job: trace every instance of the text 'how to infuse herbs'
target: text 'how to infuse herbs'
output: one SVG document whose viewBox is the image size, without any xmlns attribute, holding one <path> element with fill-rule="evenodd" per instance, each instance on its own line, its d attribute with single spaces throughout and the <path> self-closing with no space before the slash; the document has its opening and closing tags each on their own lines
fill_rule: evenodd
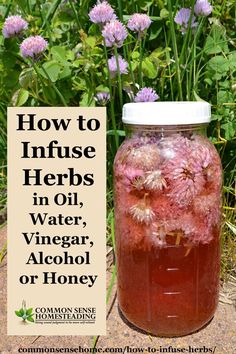
<svg viewBox="0 0 236 354">
<path fill-rule="evenodd" d="M 46 301 L 46 296 L 53 296 L 51 305 L 58 301 L 58 305 L 69 306 L 99 306 L 104 303 L 105 308 L 104 298 L 98 297 L 101 293 L 105 295 L 105 251 L 106 217 L 106 119 L 104 108 L 39 108 L 25 108 L 9 108 L 9 139 L 8 158 L 9 162 L 8 183 L 9 211 L 8 216 L 9 222 L 9 252 L 10 262 L 15 264 L 14 269 L 9 265 L 10 291 L 13 283 L 20 296 L 28 301 L 28 294 L 42 294 L 40 301 Z M 49 303 L 38 303 L 34 306 L 50 306 L 50 300 Z M 78 301 L 78 294 L 84 298 L 83 302 Z"/>
</svg>

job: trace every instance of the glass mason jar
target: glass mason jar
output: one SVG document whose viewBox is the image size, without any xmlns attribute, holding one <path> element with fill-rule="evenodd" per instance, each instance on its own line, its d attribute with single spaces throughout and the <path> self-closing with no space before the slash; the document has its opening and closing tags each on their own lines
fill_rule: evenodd
<svg viewBox="0 0 236 354">
<path fill-rule="evenodd" d="M 121 312 L 132 324 L 152 334 L 162 336 L 181 336 L 196 331 L 210 321 L 214 314 L 218 302 L 220 261 L 220 238 L 222 168 L 220 159 L 215 148 L 206 136 L 206 127 L 210 120 L 210 104 L 203 102 L 161 102 L 159 103 L 132 103 L 124 105 L 123 118 L 127 133 L 126 138 L 117 153 L 114 164 L 115 198 L 115 226 L 118 281 L 118 299 Z"/>
</svg>

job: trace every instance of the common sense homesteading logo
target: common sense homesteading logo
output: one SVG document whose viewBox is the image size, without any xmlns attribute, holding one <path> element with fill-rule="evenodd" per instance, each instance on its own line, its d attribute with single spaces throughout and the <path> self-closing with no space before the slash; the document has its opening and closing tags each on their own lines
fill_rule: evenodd
<svg viewBox="0 0 236 354">
<path fill-rule="evenodd" d="M 25 322 L 27 321 L 30 322 L 35 322 L 33 316 L 34 316 L 33 309 L 34 308 L 28 308 L 28 310 L 26 306 L 26 302 L 24 299 L 22 302 L 22 307 L 18 310 L 15 311 L 16 316 L 20 317 L 24 323 Z"/>
<path fill-rule="evenodd" d="M 56 325 L 63 324 L 94 324 L 96 320 L 96 307 L 35 307 L 35 323 L 38 324 L 58 324 Z"/>
</svg>

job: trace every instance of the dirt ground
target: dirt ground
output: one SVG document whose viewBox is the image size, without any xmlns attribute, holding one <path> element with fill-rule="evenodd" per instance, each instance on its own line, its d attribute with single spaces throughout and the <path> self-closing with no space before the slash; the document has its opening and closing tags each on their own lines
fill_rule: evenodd
<svg viewBox="0 0 236 354">
<path fill-rule="evenodd" d="M 122 348 L 123 352 L 130 353 L 137 353 L 137 348 L 143 348 L 143 353 L 180 353 L 181 349 L 185 349 L 184 353 L 203 353 L 232 354 L 236 354 L 236 313 L 235 306 L 229 301 L 227 301 L 227 296 L 223 295 L 224 303 L 220 302 L 214 318 L 204 329 L 194 334 L 179 338 L 164 338 L 152 337 L 142 333 L 131 327 L 123 320 L 119 314 L 116 296 L 115 286 L 107 308 L 108 313 L 107 318 L 107 335 L 98 337 L 96 348 L 101 348 L 102 352 L 118 352 L 118 348 Z M 31 336 L 7 336 L 6 332 L 7 296 L 7 256 L 4 260 L 0 267 L 0 353 L 19 353 L 21 348 L 21 352 L 42 353 L 51 351 L 42 351 L 42 348 L 79 348 L 78 353 L 88 353 L 88 348 L 93 348 L 94 338 L 90 336 L 41 336 L 37 337 Z M 0 229 L 0 250 L 6 239 L 6 228 Z M 227 293 L 227 285 L 223 291 Z M 25 348 L 30 348 L 27 352 Z"/>
</svg>

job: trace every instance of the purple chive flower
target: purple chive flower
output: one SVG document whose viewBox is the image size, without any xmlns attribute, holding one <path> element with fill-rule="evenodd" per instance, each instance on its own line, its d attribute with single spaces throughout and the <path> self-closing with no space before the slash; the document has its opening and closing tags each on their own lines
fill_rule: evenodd
<svg viewBox="0 0 236 354">
<path fill-rule="evenodd" d="M 110 94 L 106 92 L 100 92 L 96 94 L 95 99 L 97 102 L 99 104 L 103 106 L 105 106 L 108 102 L 110 99 Z"/>
<path fill-rule="evenodd" d="M 124 25 L 118 20 L 113 20 L 108 23 L 105 26 L 102 32 L 103 38 L 104 36 L 105 42 L 107 47 L 111 47 L 115 45 L 118 47 L 121 47 L 125 39 L 127 38 L 128 34 L 128 33 Z"/>
<path fill-rule="evenodd" d="M 114 10 L 107 1 L 103 1 L 103 2 L 98 1 L 97 3 L 92 9 L 89 13 L 89 17 L 92 22 L 97 24 L 101 24 L 103 25 L 111 20 L 116 18 L 116 16 L 114 12 Z"/>
<path fill-rule="evenodd" d="M 28 28 L 28 24 L 21 16 L 15 15 L 17 16 L 10 16 L 6 19 L 4 23 L 2 32 L 4 37 L 7 38 L 9 38 L 20 34 L 20 33 Z"/>
<path fill-rule="evenodd" d="M 179 204 L 183 206 L 190 204 L 196 194 L 199 194 L 202 190 L 204 186 L 205 182 L 202 172 L 201 162 L 196 159 L 190 155 L 190 157 L 186 159 L 181 158 L 180 156 L 176 155 L 174 159 L 169 160 L 166 164 L 164 171 L 164 175 L 169 183 L 170 187 L 169 197 Z"/>
<path fill-rule="evenodd" d="M 155 218 L 155 214 L 151 207 L 150 206 L 146 204 L 146 202 L 141 200 L 141 201 L 131 207 L 130 206 L 129 213 L 133 219 L 140 223 L 143 223 L 147 225 L 151 223 L 154 219 Z"/>
<path fill-rule="evenodd" d="M 31 36 L 27 38 L 22 42 L 20 46 L 21 54 L 24 58 L 30 57 L 35 59 L 36 58 L 45 50 L 48 44 L 48 42 L 42 37 L 38 35 L 36 36 Z"/>
<path fill-rule="evenodd" d="M 134 100 L 136 103 L 141 102 L 153 102 L 159 99 L 159 97 L 156 92 L 156 91 L 151 88 L 150 88 L 144 87 L 146 88 L 141 89 L 136 95 L 134 99 Z"/>
<path fill-rule="evenodd" d="M 117 57 L 113 56 L 108 60 L 108 66 L 111 76 L 114 77 L 118 71 L 117 65 L 116 58 Z M 118 57 L 119 69 L 120 74 L 126 74 L 128 73 L 127 69 L 128 65 L 127 61 L 125 60 L 119 55 Z"/>
<path fill-rule="evenodd" d="M 145 14 L 136 13 L 132 15 L 128 22 L 127 27 L 131 30 L 140 34 L 142 34 L 145 30 L 149 28 L 151 24 L 151 20 L 149 16 Z"/>
<path fill-rule="evenodd" d="M 177 13 L 174 19 L 175 22 L 181 26 L 181 32 L 184 33 L 185 33 L 188 27 L 188 25 L 190 18 L 191 14 L 191 10 L 188 8 L 181 8 Z M 197 27 L 197 22 L 195 22 L 195 17 L 193 14 L 192 19 L 191 28 L 193 28 Z"/>
<path fill-rule="evenodd" d="M 210 3 L 206 0 L 197 0 L 197 1 L 194 7 L 194 11 L 196 15 L 199 15 L 206 16 L 210 15 L 213 9 L 213 8 Z"/>
</svg>

